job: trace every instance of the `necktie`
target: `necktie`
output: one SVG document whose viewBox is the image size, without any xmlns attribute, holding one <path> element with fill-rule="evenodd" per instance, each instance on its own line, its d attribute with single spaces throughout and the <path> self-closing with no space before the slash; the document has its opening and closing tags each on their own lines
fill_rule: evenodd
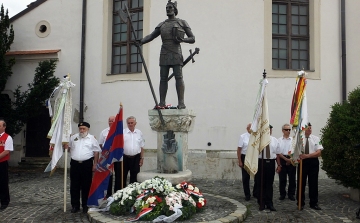
<svg viewBox="0 0 360 223">
<path fill-rule="evenodd" d="M 270 159 L 270 149 L 268 144 L 266 147 L 266 158 L 269 159 Z"/>
<path fill-rule="evenodd" d="M 308 137 L 306 137 L 305 151 L 305 154 L 309 154 L 309 144 Z"/>
</svg>

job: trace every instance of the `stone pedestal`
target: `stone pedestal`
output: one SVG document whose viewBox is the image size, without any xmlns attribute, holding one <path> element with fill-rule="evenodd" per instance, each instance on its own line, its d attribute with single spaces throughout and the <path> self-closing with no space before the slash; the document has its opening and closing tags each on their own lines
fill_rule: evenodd
<svg viewBox="0 0 360 223">
<path fill-rule="evenodd" d="M 165 178 L 174 184 L 190 180 L 192 175 L 191 171 L 187 169 L 188 147 L 188 132 L 192 130 L 194 123 L 195 114 L 192 110 L 184 109 L 163 109 L 161 112 L 166 125 L 162 125 L 157 109 L 148 111 L 150 125 L 153 130 L 157 131 L 157 169 L 152 171 L 140 172 L 137 178 L 139 182 L 149 179 L 155 176 L 160 176 Z"/>
</svg>

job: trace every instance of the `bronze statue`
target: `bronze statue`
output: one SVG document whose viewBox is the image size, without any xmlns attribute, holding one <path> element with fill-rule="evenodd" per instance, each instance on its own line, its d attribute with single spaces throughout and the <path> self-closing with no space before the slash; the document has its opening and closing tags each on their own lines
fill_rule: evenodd
<svg viewBox="0 0 360 223">
<path fill-rule="evenodd" d="M 140 40 L 140 44 L 145 44 L 151 41 L 160 35 L 163 43 L 161 48 L 160 55 L 159 63 L 160 67 L 160 83 L 159 87 L 160 95 L 160 100 L 159 107 L 165 107 L 166 105 L 165 101 L 168 87 L 168 81 L 169 71 L 172 67 L 176 82 L 176 88 L 178 99 L 178 109 L 185 109 L 186 107 L 184 103 L 184 93 L 185 87 L 182 74 L 183 59 L 181 47 L 180 43 L 183 42 L 191 44 L 195 42 L 195 37 L 192 32 L 191 29 L 186 21 L 181 19 L 176 18 L 178 13 L 177 6 L 177 2 L 172 2 L 169 0 L 166 6 L 167 17 L 169 18 L 159 24 L 152 33 Z M 184 37 L 186 33 L 187 38 Z"/>
</svg>

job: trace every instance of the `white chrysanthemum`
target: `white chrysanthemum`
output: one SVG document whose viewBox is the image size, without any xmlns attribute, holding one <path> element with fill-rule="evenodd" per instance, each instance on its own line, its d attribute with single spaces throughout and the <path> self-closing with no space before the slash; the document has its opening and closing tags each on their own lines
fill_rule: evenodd
<svg viewBox="0 0 360 223">
<path fill-rule="evenodd" d="M 199 192 L 199 188 L 197 187 L 195 187 L 194 190 L 194 192 L 198 193 Z"/>
</svg>

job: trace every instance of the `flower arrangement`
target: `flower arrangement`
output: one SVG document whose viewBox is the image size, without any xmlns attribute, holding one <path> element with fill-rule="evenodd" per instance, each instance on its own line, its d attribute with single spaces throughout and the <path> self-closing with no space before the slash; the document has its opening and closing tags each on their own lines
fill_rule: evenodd
<svg viewBox="0 0 360 223">
<path fill-rule="evenodd" d="M 136 183 L 129 184 L 127 187 L 117 191 L 117 192 L 112 195 L 113 199 L 114 197 L 114 201 L 110 206 L 110 213 L 111 213 L 115 215 L 125 215 L 130 213 L 138 195 L 138 191 L 139 183 L 135 182 Z"/>
<path fill-rule="evenodd" d="M 194 200 L 196 204 L 197 212 L 201 211 L 202 209 L 206 204 L 206 200 L 203 196 L 198 187 L 195 186 L 186 182 L 183 182 L 177 185 L 176 184 L 176 189 L 181 190 L 182 190 L 189 195 L 191 195 L 192 199 Z"/>
<path fill-rule="evenodd" d="M 125 215 L 135 211 L 136 217 L 128 220 L 134 221 L 138 220 L 149 221 L 157 220 L 160 221 L 167 217 L 167 223 L 176 220 L 185 220 L 191 218 L 191 216 L 197 212 L 201 211 L 206 204 L 206 200 L 203 196 L 199 189 L 195 186 L 186 182 L 179 184 L 174 187 L 168 180 L 159 177 L 155 177 L 140 183 L 134 183 L 123 189 L 118 191 L 113 195 L 114 201 L 110 206 L 110 213 L 114 215 Z"/>
</svg>

